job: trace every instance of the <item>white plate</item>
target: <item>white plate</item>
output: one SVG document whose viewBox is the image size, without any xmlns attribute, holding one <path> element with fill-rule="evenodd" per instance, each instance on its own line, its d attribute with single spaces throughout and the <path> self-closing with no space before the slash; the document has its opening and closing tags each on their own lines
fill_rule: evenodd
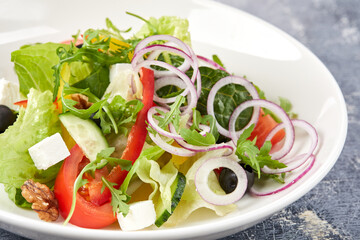
<svg viewBox="0 0 360 240">
<path fill-rule="evenodd" d="M 313 169 L 297 184 L 278 195 L 261 198 L 254 198 L 247 196 L 238 203 L 239 210 L 224 217 L 217 217 L 205 211 L 199 211 L 185 224 L 175 228 L 129 232 L 108 229 L 102 230 L 91 230 L 40 221 L 33 212 L 20 209 L 7 199 L 6 194 L 0 189 L 0 226 L 21 235 L 37 239 L 63 238 L 110 239 L 139 239 L 218 238 L 240 231 L 266 218 L 300 198 L 316 185 L 329 171 L 336 161 L 343 147 L 347 130 L 347 114 L 343 96 L 334 78 L 322 63 L 311 52 L 298 42 L 280 30 L 244 12 L 210 1 L 185 0 L 176 2 L 164 0 L 148 1 L 144 0 L 100 1 L 32 1 L 21 0 L 2 2 L 0 9 L 0 77 L 15 79 L 10 60 L 10 52 L 27 43 L 66 40 L 79 29 L 84 30 L 88 28 L 104 27 L 104 20 L 107 16 L 123 29 L 133 26 L 136 30 L 143 24 L 139 20 L 125 14 L 126 10 L 147 18 L 151 16 L 176 15 L 189 18 L 194 50 L 197 54 L 210 57 L 214 52 L 222 59 L 229 70 L 239 75 L 245 75 L 265 91 L 269 99 L 276 99 L 278 95 L 290 99 L 293 104 L 295 112 L 299 113 L 299 118 L 307 120 L 317 128 L 320 138 L 320 147 L 317 153 L 317 160 Z"/>
</svg>

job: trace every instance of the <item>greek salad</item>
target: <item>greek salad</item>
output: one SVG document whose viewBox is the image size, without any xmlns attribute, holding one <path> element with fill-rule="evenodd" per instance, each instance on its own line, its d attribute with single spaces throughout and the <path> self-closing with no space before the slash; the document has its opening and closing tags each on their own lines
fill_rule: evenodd
<svg viewBox="0 0 360 240">
<path fill-rule="evenodd" d="M 106 29 L 91 29 L 75 34 L 71 40 L 59 43 L 54 42 L 30 44 L 12 52 L 11 57 L 18 80 L 18 84 L 0 78 L 0 181 L 4 186 L 9 198 L 18 206 L 36 211 L 43 221 L 61 221 L 85 228 L 103 228 L 117 221 L 122 231 L 174 226 L 183 223 L 196 209 L 207 208 L 221 217 L 237 209 L 236 203 L 246 194 L 256 198 L 276 194 L 296 184 L 314 165 L 318 136 L 314 127 L 291 111 L 291 101 L 281 97 L 275 102 L 269 101 L 262 90 L 246 76 L 237 76 L 224 66 L 217 54 L 209 58 L 197 55 L 192 48 L 188 20 L 173 16 L 146 19 L 131 13 L 127 13 L 145 23 L 139 31 L 132 33 L 132 29 L 120 30 L 107 18 Z M 297 128 L 308 134 L 310 144 L 306 152 L 291 154 Z M 268 180 L 277 181 L 280 187 L 267 192 L 256 187 Z M 289 180 L 286 175 L 295 170 L 298 175 Z"/>
</svg>

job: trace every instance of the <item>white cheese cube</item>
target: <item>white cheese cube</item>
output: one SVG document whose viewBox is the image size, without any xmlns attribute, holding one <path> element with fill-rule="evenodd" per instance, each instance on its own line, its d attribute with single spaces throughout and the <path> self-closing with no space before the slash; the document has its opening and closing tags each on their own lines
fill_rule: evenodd
<svg viewBox="0 0 360 240">
<path fill-rule="evenodd" d="M 11 109 L 16 110 L 20 109 L 19 108 L 18 106 L 14 105 L 14 103 L 20 101 L 19 85 L 15 83 L 8 81 L 3 78 L 1 78 L 0 81 L 0 103 L 1 105 L 5 105 Z"/>
<path fill-rule="evenodd" d="M 129 205 L 129 211 L 125 218 L 121 213 L 117 215 L 118 221 L 122 230 L 125 231 L 130 231 L 139 230 L 147 227 L 155 223 L 156 218 L 156 214 L 154 206 L 152 200 L 145 200 L 147 201 L 142 201 L 133 203 Z"/>
<path fill-rule="evenodd" d="M 142 90 L 143 88 L 139 78 L 138 74 L 134 72 L 131 64 L 120 63 L 111 66 L 110 71 L 109 77 L 110 79 L 110 83 L 106 90 L 104 95 L 110 94 L 109 102 L 117 95 L 121 96 L 127 101 L 138 99 L 142 99 Z"/>
<path fill-rule="evenodd" d="M 28 149 L 30 155 L 34 163 L 37 168 L 45 170 L 50 167 L 63 160 L 70 155 L 70 153 L 67 147 L 60 134 L 57 133 L 53 135 L 44 139 Z"/>
</svg>

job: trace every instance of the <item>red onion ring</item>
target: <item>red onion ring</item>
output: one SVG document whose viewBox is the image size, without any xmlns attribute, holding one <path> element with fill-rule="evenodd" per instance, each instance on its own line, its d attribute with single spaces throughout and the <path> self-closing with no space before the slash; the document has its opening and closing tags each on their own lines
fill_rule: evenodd
<svg viewBox="0 0 360 240">
<path fill-rule="evenodd" d="M 139 50 L 139 51 L 135 53 L 133 58 L 132 59 L 131 63 L 134 68 L 139 61 L 139 60 L 143 60 L 143 55 L 149 52 L 158 51 L 164 51 L 173 53 L 182 57 L 186 63 L 188 63 L 194 68 L 192 69 L 197 69 L 197 65 L 194 61 L 188 54 L 181 50 L 177 48 L 169 46 L 157 44 L 153 45 L 151 45 Z M 174 75 L 174 73 L 170 71 L 171 74 L 160 74 L 165 71 L 160 71 L 153 69 L 155 77 L 160 77 Z M 195 70 L 191 79 L 191 82 L 194 83 L 197 76 L 197 72 Z M 154 59 L 150 59 L 148 60 L 152 60 Z M 178 69 L 181 71 L 179 68 Z"/>
<path fill-rule="evenodd" d="M 175 86 L 179 88 L 184 89 L 186 88 L 186 84 L 179 78 L 174 76 L 170 76 L 168 77 L 163 77 L 156 80 L 155 82 L 154 101 L 156 102 L 165 104 L 166 103 L 171 103 L 175 102 L 176 98 L 177 97 L 165 98 L 161 98 L 156 94 L 156 90 L 157 91 L 163 87 L 166 86 L 170 85 Z"/>
<path fill-rule="evenodd" d="M 259 107 L 266 108 L 270 110 L 281 119 L 284 124 L 286 135 L 284 144 L 282 148 L 278 151 L 272 154 L 272 159 L 279 159 L 285 156 L 291 149 L 294 143 L 295 135 L 294 128 L 290 119 L 286 113 L 281 107 L 274 103 L 266 100 L 260 99 L 256 99 L 252 100 L 249 100 L 239 105 L 234 111 L 230 118 L 229 125 L 229 131 L 232 139 L 234 143 L 236 143 L 241 133 L 250 125 L 254 122 L 252 118 L 246 127 L 239 131 L 235 133 L 235 123 L 237 118 L 241 112 L 245 109 L 249 107 Z"/>
<path fill-rule="evenodd" d="M 153 115 L 157 113 L 156 109 L 158 109 L 164 112 L 167 112 L 168 110 L 162 107 L 153 107 L 149 109 L 147 115 L 149 125 L 158 133 L 166 137 L 170 138 L 183 140 L 183 138 L 178 134 L 173 132 L 169 132 L 159 127 L 155 122 Z"/>
<path fill-rule="evenodd" d="M 207 202 L 214 205 L 226 205 L 231 204 L 240 200 L 245 193 L 247 186 L 247 177 L 244 169 L 240 166 L 238 162 L 228 157 L 223 157 L 219 158 L 212 158 L 204 162 L 198 169 L 195 175 L 195 183 L 196 189 L 200 196 Z M 224 195 L 219 195 L 213 192 L 210 188 L 208 184 L 208 177 L 210 173 L 215 169 L 222 168 L 220 167 L 225 167 L 230 169 L 237 175 L 238 183 L 234 191 L 228 194 Z"/>
<path fill-rule="evenodd" d="M 154 135 L 150 132 L 148 133 L 153 142 L 167 152 L 171 153 L 171 154 L 179 156 L 183 156 L 187 157 L 194 156 L 196 153 L 192 151 L 186 149 L 173 146 L 169 144 L 162 139 L 159 134 Z"/>
<path fill-rule="evenodd" d="M 197 58 L 202 61 L 208 64 L 214 68 L 217 69 L 227 72 L 227 70 L 217 63 L 210 59 L 199 55 L 197 55 Z"/>
<path fill-rule="evenodd" d="M 293 126 L 301 127 L 303 129 L 309 134 L 311 141 L 310 147 L 309 147 L 308 151 L 304 154 L 299 155 L 289 159 L 280 159 L 280 162 L 287 164 L 287 168 L 277 169 L 271 169 L 266 166 L 262 168 L 262 172 L 270 174 L 275 174 L 292 171 L 293 170 L 299 167 L 306 162 L 308 158 L 312 155 L 315 150 L 318 143 L 318 135 L 316 130 L 312 125 L 307 122 L 303 120 L 293 119 L 292 122 Z M 269 141 L 278 131 L 284 128 L 284 123 L 280 123 L 269 133 L 265 140 L 265 141 Z"/>
<path fill-rule="evenodd" d="M 184 73 L 179 70 L 175 67 L 167 63 L 159 61 L 148 60 L 138 64 L 134 67 L 134 71 L 137 72 L 139 71 L 141 67 L 147 67 L 152 65 L 156 65 L 167 69 L 174 72 L 175 73 L 184 81 L 187 87 L 185 91 L 179 95 L 186 96 L 189 90 L 190 93 L 190 100 L 186 108 L 182 114 L 187 114 L 191 112 L 194 107 L 196 107 L 197 103 L 197 94 L 195 88 L 195 87 L 191 82 L 189 77 Z"/>
<path fill-rule="evenodd" d="M 231 138 L 230 132 L 221 126 L 216 119 L 214 111 L 214 102 L 216 94 L 221 88 L 229 84 L 237 84 L 243 86 L 249 92 L 253 99 L 259 99 L 259 96 L 257 91 L 253 84 L 247 80 L 241 77 L 235 76 L 229 76 L 219 80 L 218 82 L 214 84 L 209 93 L 207 101 L 207 112 L 208 114 L 213 116 L 216 122 L 217 130 L 218 128 L 219 133 L 227 137 Z M 258 116 L 259 116 L 260 108 L 256 107 L 254 110 L 252 118 L 252 122 L 257 122 Z"/>
<path fill-rule="evenodd" d="M 295 178 L 295 179 L 288 183 L 284 186 L 275 190 L 267 192 L 261 192 L 254 189 L 254 187 L 250 188 L 250 194 L 254 195 L 255 196 L 266 196 L 275 194 L 280 192 L 288 188 L 297 182 L 305 175 L 310 171 L 313 166 L 315 162 L 315 156 L 313 155 L 311 155 L 308 159 L 310 162 L 309 166 Z"/>
<path fill-rule="evenodd" d="M 182 147 L 185 149 L 187 149 L 196 152 L 205 152 L 210 151 L 227 148 L 229 151 L 222 156 L 228 156 L 232 154 L 234 150 L 234 147 L 228 144 L 224 143 L 211 145 L 209 146 L 198 146 L 186 143 L 183 138 L 182 138 L 179 134 L 180 138 L 174 138 L 177 143 Z M 175 128 L 173 124 L 169 124 L 169 128 L 171 133 L 176 134 L 176 132 Z"/>
</svg>

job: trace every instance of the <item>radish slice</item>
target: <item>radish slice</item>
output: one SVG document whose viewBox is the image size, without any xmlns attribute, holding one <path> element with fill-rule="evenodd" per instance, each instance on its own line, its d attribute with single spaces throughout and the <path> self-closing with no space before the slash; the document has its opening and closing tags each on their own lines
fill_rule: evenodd
<svg viewBox="0 0 360 240">
<path fill-rule="evenodd" d="M 287 189 L 298 181 L 305 175 L 310 171 L 313 166 L 315 162 L 315 157 L 316 156 L 312 155 L 308 159 L 310 162 L 309 166 L 302 172 L 293 180 L 289 182 L 285 183 L 286 185 L 282 187 L 272 191 L 266 192 L 261 192 L 254 189 L 254 187 L 250 188 L 250 194 L 257 196 L 266 196 L 275 194 Z"/>
<path fill-rule="evenodd" d="M 238 162 L 228 157 L 223 157 L 219 158 L 212 158 L 204 162 L 198 169 L 195 175 L 195 184 L 197 191 L 202 198 L 207 202 L 214 205 L 227 205 L 236 202 L 241 199 L 245 192 L 247 188 L 247 177 L 244 169 L 240 166 Z M 210 172 L 221 167 L 225 167 L 230 169 L 237 175 L 238 183 L 234 191 L 228 194 L 222 195 L 217 194 L 211 190 L 208 184 L 208 179 Z"/>
<path fill-rule="evenodd" d="M 311 141 L 310 147 L 309 147 L 308 151 L 304 154 L 299 155 L 292 158 L 286 159 L 280 159 L 280 162 L 282 162 L 288 166 L 286 168 L 278 169 L 271 169 L 266 166 L 260 170 L 265 173 L 272 174 L 277 174 L 291 171 L 299 167 L 306 162 L 311 155 L 312 155 L 316 148 L 318 141 L 318 136 L 317 132 L 313 126 L 307 122 L 303 120 L 301 120 L 293 119 L 292 122 L 294 126 L 303 128 L 303 129 L 307 131 L 310 137 Z M 269 141 L 277 132 L 283 128 L 284 128 L 284 123 L 281 123 L 275 127 L 269 134 L 265 141 Z"/>
<path fill-rule="evenodd" d="M 227 137 L 231 138 L 230 132 L 224 128 L 217 122 L 214 111 L 214 102 L 216 94 L 221 88 L 229 84 L 235 84 L 242 85 L 249 92 L 253 99 L 259 99 L 259 96 L 257 91 L 253 84 L 247 80 L 243 78 L 235 76 L 229 76 L 219 80 L 218 82 L 214 84 L 209 93 L 207 103 L 207 112 L 208 114 L 213 116 L 216 121 L 216 125 L 219 132 L 221 134 Z M 253 122 L 257 122 L 258 116 L 259 116 L 260 108 L 256 107 L 254 110 L 253 114 L 252 119 Z"/>
<path fill-rule="evenodd" d="M 240 135 L 243 131 L 257 120 L 252 118 L 245 128 L 239 131 L 235 132 L 235 123 L 237 118 L 243 110 L 249 107 L 258 107 L 267 108 L 280 118 L 284 125 L 285 130 L 286 134 L 285 141 L 283 147 L 278 151 L 272 154 L 272 159 L 279 159 L 285 156 L 291 149 L 294 143 L 295 135 L 294 128 L 290 119 L 286 113 L 281 107 L 274 103 L 266 100 L 260 99 L 253 100 L 249 100 L 239 105 L 234 111 L 230 118 L 229 125 L 229 129 L 230 135 L 234 143 L 236 143 Z"/>
</svg>

